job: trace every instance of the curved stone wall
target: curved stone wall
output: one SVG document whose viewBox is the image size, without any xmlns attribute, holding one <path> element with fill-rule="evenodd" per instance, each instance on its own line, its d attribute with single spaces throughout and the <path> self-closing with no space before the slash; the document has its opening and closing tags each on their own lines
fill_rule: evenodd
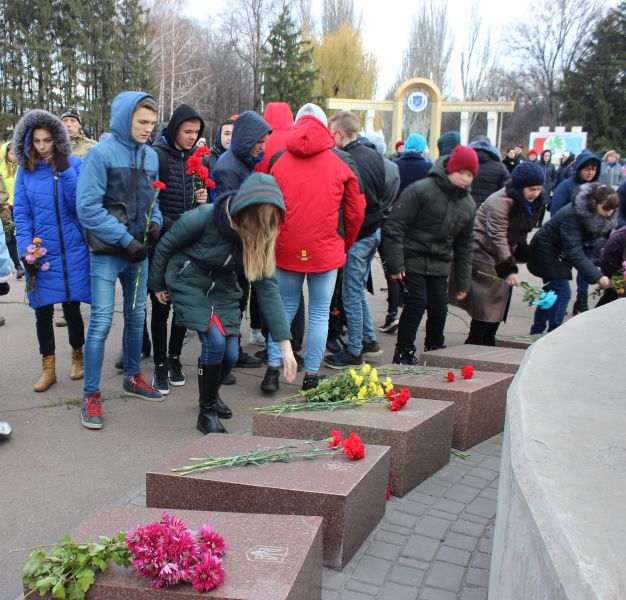
<svg viewBox="0 0 626 600">
<path fill-rule="evenodd" d="M 626 596 L 626 299 L 618 301 L 578 316 L 531 346 L 509 390 L 489 591 L 489 600 L 624 600 Z"/>
</svg>

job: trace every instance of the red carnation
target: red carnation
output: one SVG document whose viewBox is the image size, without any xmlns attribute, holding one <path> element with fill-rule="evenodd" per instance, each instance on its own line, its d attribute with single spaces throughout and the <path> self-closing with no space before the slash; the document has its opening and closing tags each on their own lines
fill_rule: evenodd
<svg viewBox="0 0 626 600">
<path fill-rule="evenodd" d="M 392 401 L 390 408 L 391 411 L 397 411 L 402 409 L 407 403 L 410 397 L 409 389 L 405 387 L 399 392 L 394 395 L 392 390 L 386 394 L 387 398 Z"/>
<path fill-rule="evenodd" d="M 473 366 L 468 364 L 463 367 L 461 371 L 461 376 L 465 379 L 469 379 L 473 378 L 474 374 L 474 370 Z"/>
<path fill-rule="evenodd" d="M 355 432 L 351 432 L 349 437 L 343 441 L 342 446 L 345 453 L 347 457 L 351 460 L 357 460 L 361 459 L 365 457 L 365 447 L 360 438 Z"/>
<path fill-rule="evenodd" d="M 207 167 L 201 165 L 196 169 L 196 173 L 195 174 L 202 180 L 206 180 L 209 176 L 209 171 Z"/>
<path fill-rule="evenodd" d="M 209 177 L 210 178 L 206 178 L 204 182 L 206 186 L 210 189 L 214 189 L 215 187 L 215 182 Z"/>
<path fill-rule="evenodd" d="M 196 156 L 202 157 L 210 153 L 210 149 L 206 146 L 199 146 L 194 154 Z"/>
<path fill-rule="evenodd" d="M 454 372 L 450 371 L 447 374 L 447 378 L 448 382 L 454 382 L 455 378 Z"/>
<path fill-rule="evenodd" d="M 159 190 L 165 190 L 167 187 L 165 183 L 159 180 L 157 180 L 152 183 L 153 187 Z"/>
<path fill-rule="evenodd" d="M 340 446 L 342 442 L 342 435 L 340 431 L 336 430 L 331 430 L 332 439 L 329 443 L 330 448 L 334 448 Z"/>
</svg>

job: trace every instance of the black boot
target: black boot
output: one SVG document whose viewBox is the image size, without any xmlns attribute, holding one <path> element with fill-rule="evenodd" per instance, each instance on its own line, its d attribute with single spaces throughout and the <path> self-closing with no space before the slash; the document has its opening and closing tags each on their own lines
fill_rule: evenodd
<svg viewBox="0 0 626 600">
<path fill-rule="evenodd" d="M 232 412 L 230 408 L 223 402 L 219 393 L 219 387 L 224 384 L 224 380 L 229 374 L 224 375 L 222 371 L 220 371 L 220 375 L 221 381 L 217 391 L 217 406 L 216 411 L 219 417 L 224 419 L 228 419 L 232 418 Z M 203 368 L 199 361 L 198 368 Z"/>
<path fill-rule="evenodd" d="M 199 403 L 200 409 L 196 428 L 204 434 L 215 433 L 227 433 L 220 420 L 217 412 L 219 395 L 219 388 L 221 384 L 221 373 L 222 367 L 221 363 L 208 365 L 206 364 L 198 363 L 198 373 Z"/>
<path fill-rule="evenodd" d="M 588 309 L 588 294 L 578 294 L 575 302 L 573 306 L 573 312 L 572 310 L 573 315 L 577 315 L 579 313 L 586 312 Z"/>
<path fill-rule="evenodd" d="M 400 349 L 401 348 L 396 347 L 394 354 L 393 361 L 394 364 L 398 364 L 409 365 L 413 366 L 417 364 L 417 360 L 415 357 L 416 348 L 413 345 L 412 347 Z"/>
</svg>

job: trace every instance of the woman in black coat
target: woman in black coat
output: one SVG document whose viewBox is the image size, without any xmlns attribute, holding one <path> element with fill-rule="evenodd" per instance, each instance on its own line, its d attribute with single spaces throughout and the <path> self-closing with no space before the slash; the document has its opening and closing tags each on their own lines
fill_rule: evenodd
<svg viewBox="0 0 626 600">
<path fill-rule="evenodd" d="M 544 280 L 544 289 L 554 291 L 559 298 L 550 309 L 537 308 L 530 334 L 544 333 L 547 322 L 549 332 L 562 324 L 571 295 L 570 283 L 573 267 L 591 284 L 595 283 L 605 290 L 610 286 L 609 278 L 600 271 L 586 254 L 585 250 L 593 247 L 596 240 L 605 235 L 614 228 L 617 221 L 616 210 L 618 203 L 618 196 L 611 187 L 595 183 L 589 183 L 581 186 L 573 202 L 560 210 L 535 234 L 530 245 L 529 271 Z"/>
</svg>

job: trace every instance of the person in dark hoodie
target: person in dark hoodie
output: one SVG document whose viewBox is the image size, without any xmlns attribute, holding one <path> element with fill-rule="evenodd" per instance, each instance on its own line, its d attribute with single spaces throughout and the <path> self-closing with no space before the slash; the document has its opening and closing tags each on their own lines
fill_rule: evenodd
<svg viewBox="0 0 626 600">
<path fill-rule="evenodd" d="M 448 131 L 441 135 L 437 141 L 437 145 L 439 152 L 440 158 L 444 156 L 450 155 L 456 146 L 460 145 L 461 141 L 459 132 L 454 131 Z"/>
<path fill-rule="evenodd" d="M 198 204 L 207 203 L 207 189 L 194 190 L 193 177 L 186 174 L 187 162 L 204 130 L 204 122 L 197 111 L 184 103 L 175 109 L 166 127 L 162 129 L 152 147 L 159 157 L 159 179 L 168 186 L 159 193 L 159 204 L 163 219 L 162 235 L 177 221 L 180 216 Z M 154 292 L 150 291 L 152 310 L 151 324 L 154 364 L 153 386 L 165 395 L 169 394 L 170 386 L 182 386 L 186 382 L 180 359 L 186 328 L 178 325 L 174 317 L 172 321 L 169 343 L 167 334 L 170 303 L 160 303 Z M 229 414 L 223 413 L 222 418 L 229 418 Z"/>
<path fill-rule="evenodd" d="M 588 150 L 582 150 L 573 163 L 573 172 L 571 176 L 561 182 L 554 191 L 550 208 L 551 215 L 553 216 L 563 208 L 574 201 L 581 185 L 597 181 L 600 175 L 600 159 Z M 587 279 L 579 273 L 576 278 L 577 284 L 577 297 L 573 307 L 573 315 L 588 310 L 588 286 Z M 587 252 L 591 255 L 592 249 L 588 247 Z"/>
<path fill-rule="evenodd" d="M 212 175 L 216 185 L 215 191 L 218 196 L 227 192 L 236 192 L 245 180 L 263 160 L 265 153 L 265 145 L 272 131 L 271 127 L 263 118 L 253 111 L 245 111 L 238 115 L 233 127 L 233 132 L 230 147 L 220 157 L 215 166 Z M 237 367 L 259 368 L 264 364 L 262 360 L 242 351 L 240 344 Z M 242 288 L 241 311 L 243 315 L 247 306 L 250 289 L 250 285 L 242 272 L 239 277 L 239 284 Z"/>
<path fill-rule="evenodd" d="M 477 152 L 479 163 L 479 168 L 478 173 L 471 186 L 471 194 L 476 204 L 477 208 L 490 196 L 502 188 L 511 177 L 509 172 L 502 162 L 498 150 L 493 146 L 488 138 L 484 136 L 478 136 L 468 145 Z"/>
<path fill-rule="evenodd" d="M 559 165 L 556 171 L 556 176 L 554 184 L 554 189 L 563 181 L 572 175 L 573 170 L 574 166 L 574 162 L 576 158 L 575 154 L 568 151 L 565 151 L 561 157 L 559 163 Z"/>
<path fill-rule="evenodd" d="M 147 294 L 148 263 L 145 242 L 146 233 L 148 243 L 155 243 L 159 238 L 162 219 L 153 185 L 158 176 L 158 156 L 147 144 L 157 120 L 157 104 L 149 94 L 141 92 L 122 92 L 114 99 L 111 109 L 111 136 L 91 149 L 84 162 L 78 182 L 76 204 L 78 216 L 91 251 L 91 277 L 92 307 L 90 324 L 84 348 L 84 402 L 81 412 L 82 425 L 91 429 L 101 429 L 103 425 L 101 408 L 100 385 L 105 343 L 110 331 L 115 305 L 116 280 L 122 283 L 124 318 L 123 349 L 124 370 L 123 394 L 151 401 L 163 401 L 163 395 L 146 382 L 141 371 L 141 352 Z M 149 227 L 146 231 L 146 216 L 149 216 Z"/>
<path fill-rule="evenodd" d="M 528 268 L 531 273 L 543 279 L 545 290 L 552 290 L 557 294 L 557 300 L 549 310 L 537 307 L 530 333 L 539 334 L 544 332 L 547 324 L 550 332 L 562 324 L 571 294 L 570 284 L 572 266 L 590 283 L 596 283 L 603 289 L 610 287 L 610 280 L 590 259 L 586 248 L 593 247 L 595 240 L 607 234 L 616 226 L 617 218 L 618 196 L 610 186 L 593 183 L 585 183 L 580 186 L 573 202 L 569 203 L 540 228 L 531 241 Z"/>
<path fill-rule="evenodd" d="M 213 173 L 214 168 L 220 156 L 225 153 L 230 146 L 232 137 L 232 132 L 237 115 L 234 115 L 222 122 L 215 135 L 214 142 L 210 150 L 210 152 L 205 158 L 204 164 L 209 168 L 210 173 Z"/>
</svg>

